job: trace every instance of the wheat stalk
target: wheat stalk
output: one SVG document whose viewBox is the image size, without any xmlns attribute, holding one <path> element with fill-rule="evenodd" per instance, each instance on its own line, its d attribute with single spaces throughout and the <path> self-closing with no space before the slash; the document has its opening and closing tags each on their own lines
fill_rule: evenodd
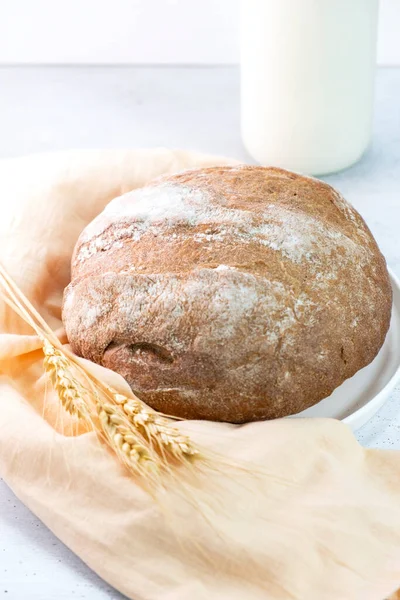
<svg viewBox="0 0 400 600">
<path fill-rule="evenodd" d="M 154 482 L 154 476 L 164 470 L 169 471 L 173 462 L 192 464 L 194 460 L 202 458 L 202 454 L 193 444 L 189 437 L 181 434 L 177 428 L 172 425 L 173 420 L 151 409 L 137 397 L 130 398 L 119 393 L 96 377 L 71 353 L 62 347 L 58 339 L 43 319 L 0 264 L 0 293 L 4 301 L 34 329 L 42 343 L 44 355 L 44 367 L 64 409 L 71 415 L 86 422 L 105 441 L 121 461 L 133 474 L 145 476 L 147 481 Z"/>
<path fill-rule="evenodd" d="M 195 448 L 189 437 L 181 434 L 177 428 L 172 426 L 170 420 L 151 409 L 136 397 L 130 398 L 119 393 L 115 390 L 96 381 L 99 389 L 94 390 L 96 408 L 99 418 L 107 437 L 112 440 L 115 435 L 115 445 L 127 455 L 130 453 L 127 444 L 134 446 L 131 450 L 134 456 L 145 456 L 143 449 L 138 447 L 137 439 L 133 439 L 133 431 L 151 444 L 153 449 L 163 456 L 169 455 L 175 459 L 192 462 L 200 455 L 199 450 Z M 71 372 L 71 363 L 65 355 L 46 340 L 43 341 L 43 350 L 45 355 L 44 364 L 45 368 L 65 410 L 74 416 L 88 420 L 91 412 L 87 410 L 93 401 L 89 389 L 81 384 Z"/>
<path fill-rule="evenodd" d="M 87 375 L 80 366 L 75 365 L 63 351 L 55 348 L 47 339 L 43 339 L 44 367 L 65 410 L 72 415 L 84 420 L 97 431 L 123 463 L 135 474 L 143 474 L 143 470 L 153 474 L 158 471 L 160 467 L 153 452 L 149 449 L 148 444 L 118 403 L 111 404 L 99 385 L 85 385 L 79 380 L 79 376 L 87 378 Z"/>
<path fill-rule="evenodd" d="M 43 339 L 44 367 L 59 398 L 64 408 L 69 414 L 92 424 L 96 413 L 97 414 L 102 433 L 107 442 L 123 462 L 136 470 L 139 464 L 155 468 L 154 461 L 138 435 L 132 429 L 129 422 L 117 407 L 106 403 L 98 393 L 91 394 L 90 390 L 78 380 L 70 360 L 59 350 L 54 347 L 48 340 Z"/>
</svg>

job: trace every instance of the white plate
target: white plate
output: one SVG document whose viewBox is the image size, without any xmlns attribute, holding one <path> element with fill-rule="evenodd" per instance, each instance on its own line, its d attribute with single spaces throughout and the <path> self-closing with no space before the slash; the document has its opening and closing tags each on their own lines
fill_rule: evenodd
<svg viewBox="0 0 400 600">
<path fill-rule="evenodd" d="M 400 378 L 400 283 L 396 276 L 389 270 L 393 291 L 393 308 L 391 324 L 385 341 L 379 353 L 372 363 L 358 372 L 335 390 L 331 395 L 312 407 L 295 415 L 295 417 L 328 417 L 342 420 L 355 431 L 361 427 L 375 415 L 388 399 Z"/>
</svg>

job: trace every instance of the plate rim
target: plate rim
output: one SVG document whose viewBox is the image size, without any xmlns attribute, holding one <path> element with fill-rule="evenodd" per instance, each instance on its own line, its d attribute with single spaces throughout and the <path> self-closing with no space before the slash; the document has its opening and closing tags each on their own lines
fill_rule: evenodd
<svg viewBox="0 0 400 600">
<path fill-rule="evenodd" d="M 399 361 L 395 372 L 383 388 L 368 402 L 346 417 L 340 420 L 351 428 L 353 421 L 361 420 L 364 412 L 371 409 L 376 408 L 373 412 L 372 418 L 385 403 L 385 401 L 382 402 L 383 398 L 387 399 L 394 389 L 400 378 L 400 361 Z M 387 267 L 392 287 L 392 289 L 397 291 L 400 296 L 400 280 L 390 267 Z M 395 301 L 392 302 L 397 306 Z M 400 306 L 398 306 L 399 310 L 400 312 Z"/>
</svg>

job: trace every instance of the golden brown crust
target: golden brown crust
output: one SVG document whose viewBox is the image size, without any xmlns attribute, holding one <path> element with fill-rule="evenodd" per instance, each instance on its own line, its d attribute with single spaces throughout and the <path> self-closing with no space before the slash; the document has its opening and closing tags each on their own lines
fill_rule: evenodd
<svg viewBox="0 0 400 600">
<path fill-rule="evenodd" d="M 328 184 L 278 169 L 242 166 L 201 169 L 166 177 L 117 199 L 83 232 L 76 246 L 73 261 L 73 281 L 66 290 L 63 317 L 70 342 L 77 353 L 121 373 L 146 402 L 160 411 L 184 417 L 240 422 L 285 416 L 306 409 L 331 393 L 338 385 L 373 360 L 383 343 L 390 323 L 392 295 L 385 261 L 361 216 Z"/>
</svg>

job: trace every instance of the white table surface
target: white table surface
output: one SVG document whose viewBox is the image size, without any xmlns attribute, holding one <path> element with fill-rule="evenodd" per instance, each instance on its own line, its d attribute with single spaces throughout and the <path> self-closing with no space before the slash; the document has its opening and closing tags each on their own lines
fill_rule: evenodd
<svg viewBox="0 0 400 600">
<path fill-rule="evenodd" d="M 0 157 L 16 156 L 33 152 L 77 148 L 145 147 L 158 146 L 180 147 L 230 156 L 251 162 L 240 141 L 239 112 L 239 72 L 233 67 L 195 68 L 86 67 L 0 68 Z M 67 600 L 75 599 L 98 600 L 123 598 L 94 574 L 60 542 L 18 500 L 0 478 L 0 600 Z M 372 147 L 355 167 L 325 179 L 340 189 L 366 219 L 393 270 L 400 275 L 400 69 L 380 69 L 377 80 L 376 114 Z M 400 387 L 384 407 L 357 435 L 361 443 L 370 447 L 400 449 Z"/>
</svg>

